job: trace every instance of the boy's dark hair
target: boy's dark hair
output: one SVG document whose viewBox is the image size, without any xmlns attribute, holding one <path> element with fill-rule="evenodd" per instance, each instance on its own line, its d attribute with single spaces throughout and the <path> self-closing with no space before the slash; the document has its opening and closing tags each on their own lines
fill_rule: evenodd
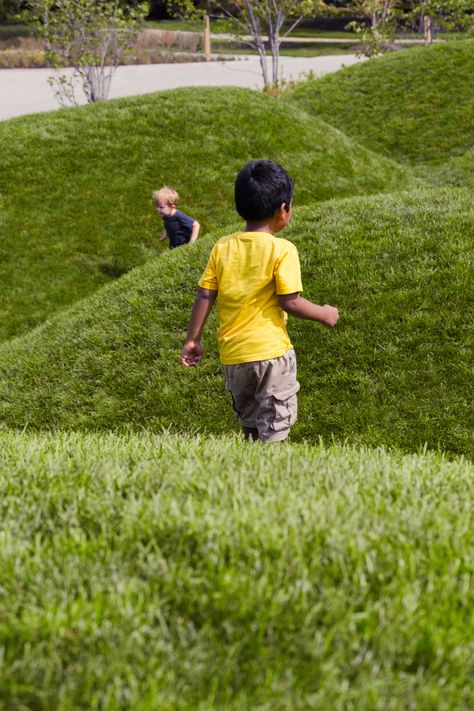
<svg viewBox="0 0 474 711">
<path fill-rule="evenodd" d="M 269 160 L 253 160 L 245 165 L 238 173 L 235 184 L 235 204 L 238 214 L 247 221 L 257 221 L 270 218 L 284 202 L 288 210 L 294 193 L 294 182 L 285 169 L 276 162 Z"/>
</svg>

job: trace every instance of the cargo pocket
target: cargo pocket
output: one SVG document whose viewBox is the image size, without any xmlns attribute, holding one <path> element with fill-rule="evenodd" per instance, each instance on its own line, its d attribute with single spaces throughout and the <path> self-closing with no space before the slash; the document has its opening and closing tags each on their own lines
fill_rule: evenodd
<svg viewBox="0 0 474 711">
<path fill-rule="evenodd" d="M 279 391 L 264 399 L 261 403 L 261 414 L 266 435 L 270 437 L 275 433 L 283 433 L 291 428 L 297 419 L 297 394 L 300 388 L 299 383 L 295 382 L 291 386 Z"/>
</svg>

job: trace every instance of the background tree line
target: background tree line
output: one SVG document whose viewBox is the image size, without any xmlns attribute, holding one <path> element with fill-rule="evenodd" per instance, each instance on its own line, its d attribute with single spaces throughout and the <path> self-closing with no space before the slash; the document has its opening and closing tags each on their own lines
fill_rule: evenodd
<svg viewBox="0 0 474 711">
<path fill-rule="evenodd" d="M 137 0 L 0 0 L 0 22 L 22 19 L 34 26 L 36 32 L 44 41 L 45 55 L 50 65 L 57 70 L 54 80 L 60 102 L 75 102 L 74 93 L 79 80 L 88 101 L 96 101 L 107 97 L 113 73 L 134 45 L 145 21 L 153 18 L 178 17 L 195 23 L 202 22 L 204 15 L 224 18 L 234 25 L 236 32 L 258 55 L 265 88 L 278 86 L 280 78 L 279 60 L 281 42 L 302 20 L 326 17 L 342 18 L 343 26 L 356 31 L 360 36 L 363 54 L 371 56 L 383 51 L 394 38 L 397 30 L 422 29 L 426 44 L 431 43 L 433 21 L 446 30 L 467 32 L 472 30 L 474 22 L 474 0 L 152 0 L 148 3 Z M 73 77 L 58 71 L 65 66 L 75 68 Z"/>
<path fill-rule="evenodd" d="M 415 30 L 422 31 L 421 19 L 425 14 L 442 28 L 462 31 L 470 28 L 474 9 L 474 0 L 326 0 L 318 3 L 319 7 L 314 15 L 307 16 L 306 20 L 322 28 L 344 29 L 348 19 L 357 18 L 368 26 L 385 21 L 389 18 L 391 23 L 405 28 L 410 27 Z M 146 20 L 160 20 L 173 18 L 177 10 L 182 12 L 183 7 L 192 5 L 197 11 L 223 14 L 227 11 L 235 13 L 237 6 L 245 4 L 229 0 L 218 1 L 210 0 L 185 0 L 185 2 L 165 0 L 149 0 Z M 22 11 L 27 10 L 30 5 L 29 0 L 0 0 L 0 23 L 14 22 Z M 139 0 L 124 0 L 120 4 L 133 7 L 139 4 Z M 305 0 L 300 0 L 293 3 L 302 7 L 306 4 Z"/>
</svg>

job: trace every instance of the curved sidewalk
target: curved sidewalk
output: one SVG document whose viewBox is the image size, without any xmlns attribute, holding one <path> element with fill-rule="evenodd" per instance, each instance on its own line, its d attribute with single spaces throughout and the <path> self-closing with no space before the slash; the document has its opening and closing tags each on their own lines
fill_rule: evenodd
<svg viewBox="0 0 474 711">
<path fill-rule="evenodd" d="M 109 98 L 117 98 L 188 86 L 234 86 L 257 89 L 262 87 L 262 81 L 258 58 L 254 55 L 246 55 L 235 60 L 225 61 L 120 66 L 113 76 Z M 52 73 L 52 69 L 0 69 L 0 120 L 33 113 L 55 110 L 59 108 L 58 104 L 48 80 Z M 348 54 L 309 58 L 285 57 L 280 58 L 282 77 L 287 80 L 301 78 L 306 73 L 311 71 L 317 76 L 332 72 L 361 60 L 355 55 Z M 83 98 L 78 103 L 86 103 Z"/>
</svg>

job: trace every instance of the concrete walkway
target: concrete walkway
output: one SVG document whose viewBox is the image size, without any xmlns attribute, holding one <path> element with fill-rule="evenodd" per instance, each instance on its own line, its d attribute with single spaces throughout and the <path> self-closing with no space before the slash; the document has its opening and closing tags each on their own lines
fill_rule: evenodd
<svg viewBox="0 0 474 711">
<path fill-rule="evenodd" d="M 233 86 L 257 89 L 262 87 L 262 81 L 258 58 L 254 55 L 246 55 L 232 61 L 216 62 L 204 62 L 124 66 L 118 68 L 113 78 L 109 98 L 117 98 L 188 86 Z M 0 120 L 38 112 L 58 110 L 58 104 L 48 80 L 52 73 L 52 69 L 0 69 Z M 354 55 L 348 54 L 309 58 L 281 57 L 281 72 L 284 79 L 298 79 L 311 71 L 317 76 L 332 72 L 361 60 Z M 83 98 L 79 103 L 86 103 Z"/>
</svg>

